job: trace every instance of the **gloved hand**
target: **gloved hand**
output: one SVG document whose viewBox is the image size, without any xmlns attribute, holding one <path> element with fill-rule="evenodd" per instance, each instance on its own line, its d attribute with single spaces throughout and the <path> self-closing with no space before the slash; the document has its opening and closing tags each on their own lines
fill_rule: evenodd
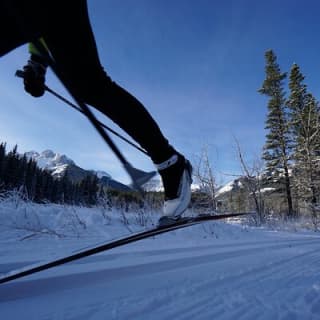
<svg viewBox="0 0 320 320">
<path fill-rule="evenodd" d="M 28 62 L 28 64 L 23 67 L 24 75 L 24 87 L 25 91 L 35 97 L 39 97 L 43 95 L 45 91 L 45 82 L 46 66 L 40 62 L 36 61 L 35 60 L 31 58 Z"/>
</svg>

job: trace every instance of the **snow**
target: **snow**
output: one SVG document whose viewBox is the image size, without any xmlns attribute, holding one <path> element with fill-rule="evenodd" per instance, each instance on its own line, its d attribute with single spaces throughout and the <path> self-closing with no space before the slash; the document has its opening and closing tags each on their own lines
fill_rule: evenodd
<svg viewBox="0 0 320 320">
<path fill-rule="evenodd" d="M 268 192 L 272 192 L 276 190 L 276 188 L 270 187 L 266 187 L 264 188 L 263 188 L 259 191 L 262 193 Z"/>
<path fill-rule="evenodd" d="M 217 196 L 221 195 L 232 190 L 234 186 L 234 181 L 231 181 L 224 186 L 217 190 L 216 195 Z"/>
<path fill-rule="evenodd" d="M 101 177 L 106 177 L 111 179 L 112 178 L 111 175 L 104 171 L 100 171 L 102 170 L 98 171 L 95 171 L 96 174 L 99 179 L 103 178 Z"/>
<path fill-rule="evenodd" d="M 51 171 L 55 170 L 59 167 L 62 166 L 66 166 L 71 164 L 75 165 L 74 164 L 73 160 L 72 160 L 65 155 L 62 155 L 58 153 L 56 153 L 51 150 L 46 150 L 40 153 L 33 151 L 27 152 L 26 155 L 29 158 L 31 158 L 36 161 L 38 166 L 43 169 L 46 169 Z"/>
<path fill-rule="evenodd" d="M 0 285 L 0 301 L 1 319 L 95 319 L 197 319 L 201 320 L 214 319 L 232 320 L 237 319 L 320 319 L 320 284 L 319 269 L 320 265 L 319 234 L 311 231 L 288 232 L 249 227 L 241 224 L 237 221 L 224 222 L 202 224 L 144 240 L 80 260 L 8 283 Z M 144 228 L 145 222 L 149 228 L 158 218 L 157 213 L 145 213 L 144 220 L 136 214 L 105 210 L 101 208 L 78 208 L 55 205 L 36 205 L 15 200 L 0 202 L 0 272 L 4 273 L 23 266 L 59 256 L 118 237 Z"/>
<path fill-rule="evenodd" d="M 58 153 L 56 153 L 51 150 L 45 150 L 40 153 L 39 153 L 35 151 L 30 151 L 25 153 L 28 159 L 32 159 L 37 162 L 37 166 L 42 169 L 50 171 L 53 176 L 58 177 L 62 177 L 65 172 L 70 165 L 75 165 L 74 161 L 69 158 L 65 155 L 62 155 Z"/>
</svg>

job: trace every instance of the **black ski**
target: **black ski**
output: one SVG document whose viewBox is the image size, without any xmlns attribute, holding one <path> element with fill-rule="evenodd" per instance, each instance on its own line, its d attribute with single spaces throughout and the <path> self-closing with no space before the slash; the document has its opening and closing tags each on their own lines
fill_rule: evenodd
<svg viewBox="0 0 320 320">
<path fill-rule="evenodd" d="M 251 213 L 229 213 L 231 214 L 207 215 L 202 215 L 195 217 L 185 217 L 171 225 L 157 227 L 144 231 L 129 235 L 113 241 L 91 248 L 51 261 L 35 266 L 20 270 L 12 271 L 8 274 L 0 278 L 0 284 L 4 283 L 36 273 L 48 269 L 73 261 L 96 254 L 97 253 L 112 249 L 121 246 L 157 235 L 179 229 L 209 221 L 218 220 L 241 216 L 247 215 Z"/>
</svg>

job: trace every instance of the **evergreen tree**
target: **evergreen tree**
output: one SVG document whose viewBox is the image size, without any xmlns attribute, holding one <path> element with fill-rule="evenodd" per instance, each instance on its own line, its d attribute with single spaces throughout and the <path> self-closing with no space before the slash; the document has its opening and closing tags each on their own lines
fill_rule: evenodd
<svg viewBox="0 0 320 320">
<path fill-rule="evenodd" d="M 97 202 L 98 184 L 98 180 L 97 176 L 88 175 L 80 182 L 81 196 L 81 201 L 83 204 L 91 206 L 91 205 L 95 205 Z"/>
<path fill-rule="evenodd" d="M 66 174 L 62 177 L 60 181 L 62 185 L 62 189 L 63 193 L 62 195 L 63 199 L 62 201 L 65 203 L 70 204 L 74 204 L 76 203 L 75 184 L 68 178 L 67 171 Z"/>
<path fill-rule="evenodd" d="M 6 153 L 6 144 L 2 143 L 0 145 L 0 188 L 2 188 L 3 180 L 4 169 Z"/>
<path fill-rule="evenodd" d="M 291 69 L 289 86 L 290 90 L 290 95 L 287 104 L 290 111 L 290 117 L 294 146 L 293 158 L 295 162 L 295 176 L 297 193 L 300 199 L 308 204 L 312 208 L 319 200 L 319 177 L 320 173 L 319 169 L 320 124 L 319 119 L 320 115 L 319 106 L 312 94 L 307 92 L 307 87 L 304 83 L 305 78 L 301 72 L 298 65 L 294 64 Z"/>
<path fill-rule="evenodd" d="M 35 196 L 36 192 L 36 163 L 34 160 L 30 159 L 28 160 L 25 176 L 25 186 L 27 191 L 27 195 L 30 200 L 33 200 Z"/>
<path fill-rule="evenodd" d="M 288 116 L 286 110 L 286 103 L 284 87 L 284 81 L 286 78 L 286 73 L 282 73 L 277 62 L 277 58 L 273 51 L 271 49 L 265 53 L 266 65 L 265 69 L 266 77 L 263 83 L 262 87 L 259 91 L 260 93 L 269 97 L 268 108 L 268 113 L 265 127 L 268 131 L 264 148 L 263 157 L 266 163 L 266 167 L 268 174 L 272 173 L 273 176 L 280 181 L 282 181 L 285 189 L 288 208 L 287 216 L 292 217 L 294 213 L 291 189 L 291 181 L 289 173 L 291 150 L 292 148 L 288 123 Z"/>
<path fill-rule="evenodd" d="M 52 176 L 48 172 L 44 170 L 42 173 L 43 177 L 43 200 L 50 202 L 51 201 L 51 197 L 52 189 L 53 180 Z"/>
<path fill-rule="evenodd" d="M 96 205 L 97 203 L 98 197 L 98 193 L 99 189 L 98 184 L 99 181 L 97 176 L 95 175 L 94 174 L 91 178 L 90 188 L 90 192 L 89 205 Z"/>
<path fill-rule="evenodd" d="M 12 149 L 14 150 L 10 151 L 6 157 L 5 164 L 3 171 L 3 179 L 7 190 L 12 190 L 18 187 L 19 187 L 19 157 L 17 151 L 17 145 Z"/>
<path fill-rule="evenodd" d="M 19 174 L 18 172 L 19 178 L 19 185 L 21 186 L 25 186 L 26 175 L 27 165 L 28 161 L 26 155 L 22 155 L 24 156 L 20 158 L 19 165 Z"/>
</svg>

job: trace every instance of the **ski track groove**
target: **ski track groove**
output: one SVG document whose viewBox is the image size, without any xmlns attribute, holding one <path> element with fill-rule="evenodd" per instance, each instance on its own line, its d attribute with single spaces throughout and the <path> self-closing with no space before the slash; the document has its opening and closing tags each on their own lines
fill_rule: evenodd
<svg viewBox="0 0 320 320">
<path fill-rule="evenodd" d="M 277 291 L 276 294 L 285 294 L 290 283 L 293 286 L 299 283 L 296 279 L 296 283 L 292 283 L 301 271 L 301 261 L 313 266 L 316 272 L 320 259 L 319 250 L 315 249 L 304 253 L 293 253 L 294 255 L 289 258 L 281 259 L 266 266 L 265 269 L 261 269 L 261 265 L 223 280 L 223 287 L 219 284 L 220 280 L 206 281 L 202 284 L 194 285 L 191 291 L 202 292 L 207 292 L 209 287 L 214 287 L 216 292 L 216 296 L 222 295 L 227 295 L 230 287 L 225 283 L 226 279 L 229 284 L 233 283 L 232 290 L 239 292 L 250 292 L 257 288 L 262 290 L 263 294 L 263 298 L 249 296 L 250 294 L 245 297 L 239 297 L 239 301 L 247 302 L 248 298 L 256 304 L 258 304 L 268 311 L 266 316 L 261 315 L 256 309 L 252 310 L 242 306 L 240 302 L 236 303 L 232 306 L 233 311 L 225 306 L 221 300 L 219 303 L 219 299 L 212 296 L 208 298 L 199 300 L 192 304 L 181 308 L 176 312 L 169 312 L 167 319 L 200 319 L 213 319 L 219 317 L 219 319 L 264 319 L 277 318 L 277 313 L 269 308 L 265 300 L 266 296 L 270 296 L 274 294 L 274 285 L 266 289 L 263 287 L 266 282 L 273 279 L 273 275 L 285 268 L 290 271 L 287 278 L 279 285 L 282 289 Z M 295 316 L 290 309 L 291 304 L 289 302 L 289 306 L 282 305 L 277 308 L 284 308 L 287 315 L 293 317 Z M 270 246 L 269 249 L 277 250 L 285 248 L 288 246 L 283 244 Z M 188 292 L 176 296 L 176 300 L 182 300 L 184 295 L 187 301 L 190 289 Z M 297 243 L 298 247 L 305 247 L 314 243 L 314 241 L 308 242 Z M 157 309 L 157 314 L 163 314 L 165 307 Z M 211 309 L 211 305 L 222 305 L 223 307 Z M 241 253 L 251 254 L 251 250 L 245 249 Z M 292 301 L 296 301 L 296 297 L 292 297 Z M 185 305 L 179 301 L 179 306 Z M 314 308 L 318 311 L 317 304 Z M 297 245 L 291 248 L 296 249 Z M 210 306 L 207 305 L 211 302 Z"/>
<path fill-rule="evenodd" d="M 245 255 L 255 254 L 259 250 L 277 250 L 289 247 L 287 242 L 282 244 L 273 244 L 268 246 L 248 248 L 237 250 L 200 255 L 195 257 L 193 256 L 167 260 L 162 262 L 142 263 L 142 264 L 112 268 L 107 268 L 92 272 L 86 272 L 56 276 L 50 278 L 30 280 L 26 278 L 22 281 L 3 284 L 0 287 L 0 299 L 1 297 L 1 288 L 5 286 L 16 294 L 12 297 L 7 293 L 6 298 L 2 297 L 3 299 L 7 300 L 19 298 L 23 298 L 23 293 L 27 293 L 28 289 L 26 287 L 30 286 L 34 295 L 39 295 L 53 292 L 62 289 L 68 283 L 72 286 L 79 287 L 91 284 L 94 282 L 101 281 L 101 279 L 112 281 L 125 277 L 132 276 L 132 275 L 137 276 L 143 275 L 143 271 L 140 270 L 147 267 L 149 273 L 158 273 L 187 268 L 194 267 L 199 265 L 222 261 Z M 294 247 L 312 244 L 317 240 L 312 239 L 295 245 Z M 54 286 L 50 286 L 50 282 L 54 283 Z"/>
<path fill-rule="evenodd" d="M 135 256 L 134 257 L 140 256 L 143 257 L 156 256 L 166 254 L 187 253 L 195 251 L 195 252 L 213 249 L 213 250 L 220 249 L 234 248 L 246 246 L 256 247 L 258 245 L 260 249 L 264 245 L 270 246 L 270 241 L 265 241 L 246 242 L 227 244 L 212 245 L 192 247 L 180 248 L 176 248 L 153 250 L 140 251 L 128 252 L 121 252 L 111 253 L 108 251 L 104 252 L 88 257 L 75 261 L 68 263 L 68 265 L 77 264 L 85 264 L 93 262 L 98 262 L 115 260 L 119 258 Z M 18 267 L 26 267 L 33 264 L 42 263 L 38 260 L 31 260 L 33 261 L 20 262 L 4 263 L 0 263 L 0 269 L 5 266 L 8 270 L 12 271 L 13 268 Z M 294 239 L 277 240 L 277 243 L 285 245 L 288 244 L 288 245 L 302 242 L 300 240 Z M 302 241 L 317 241 L 316 239 L 312 238 L 307 238 Z M 95 245 L 83 247 L 83 249 L 88 249 L 94 247 Z M 101 245 L 108 242 L 108 241 L 96 243 L 97 245 Z M 69 253 L 75 253 L 79 252 L 79 250 L 74 250 Z M 127 247 L 134 245 L 135 244 L 128 244 Z M 56 258 L 61 258 L 61 256 L 57 256 Z"/>
<path fill-rule="evenodd" d="M 105 290 L 112 289 L 112 281 L 121 281 L 127 277 L 142 277 L 147 269 L 149 275 L 181 271 L 179 274 L 186 272 L 186 276 L 176 279 L 174 288 L 168 283 L 162 284 L 161 288 L 151 289 L 138 295 L 125 294 L 110 302 L 100 299 L 98 303 L 88 304 L 85 313 L 76 310 L 72 307 L 66 309 L 63 316 L 58 312 L 53 315 L 46 315 L 40 319 L 99 319 L 107 317 L 111 319 L 138 319 L 142 314 L 145 319 L 149 319 L 202 320 L 214 319 L 225 320 L 235 319 L 240 320 L 267 320 L 271 319 L 288 320 L 302 319 L 313 320 L 319 320 L 320 304 L 319 292 L 311 285 L 316 283 L 320 284 L 318 273 L 320 262 L 320 254 L 319 249 L 314 249 L 314 245 L 319 243 L 319 239 L 315 238 L 272 241 L 244 242 L 238 244 L 212 245 L 203 247 L 163 249 L 156 251 L 152 251 L 108 253 L 88 258 L 84 261 L 77 261 L 78 265 L 95 262 L 104 263 L 113 259 L 129 258 L 133 255 L 138 256 L 143 260 L 151 256 L 171 255 L 169 260 L 110 268 L 106 268 L 102 270 L 54 276 L 50 278 L 25 280 L 6 284 L 0 286 L 0 300 L 8 301 L 25 297 L 30 297 L 30 292 L 35 296 L 65 289 L 69 286 L 84 291 L 86 286 L 101 282 L 109 283 Z M 237 272 L 221 271 L 215 272 L 214 267 L 227 260 L 233 260 L 237 263 L 239 257 L 262 256 L 272 250 L 272 260 L 267 263 L 255 262 L 255 266 L 245 266 L 245 270 L 232 268 Z M 213 279 L 200 281 L 188 276 L 189 269 L 213 264 L 213 271 L 206 276 Z M 303 273 L 308 276 L 307 280 L 310 284 L 310 290 L 304 291 L 302 296 L 295 293 L 290 295 L 290 288 L 303 285 L 304 277 Z M 270 308 L 267 301 L 273 296 L 281 297 L 286 296 L 286 302 L 280 302 Z M 307 315 L 302 315 L 299 311 L 299 303 L 302 299 L 311 307 Z M 200 254 L 176 258 L 174 254 L 196 252 Z M 279 255 L 282 250 L 286 250 L 284 259 Z M 279 278 L 278 274 L 283 274 L 286 269 L 284 280 Z M 261 296 L 255 296 L 250 292 L 261 292 Z M 256 306 L 252 310 L 248 308 L 248 304 Z M 213 253 L 209 253 L 211 248 L 218 251 Z M 229 247 L 231 250 L 219 252 Z M 194 301 L 189 297 L 194 296 Z"/>
<path fill-rule="evenodd" d="M 188 306 L 183 308 L 183 312 L 181 314 L 181 309 L 177 310 L 178 311 L 173 311 L 168 314 L 168 319 L 186 320 L 190 319 L 198 319 L 199 315 L 204 313 L 203 312 L 207 307 L 208 304 L 211 300 L 211 296 L 210 298 L 202 299 L 193 303 L 188 305 Z M 216 311 L 219 312 L 219 310 Z"/>
<path fill-rule="evenodd" d="M 230 313 L 235 314 L 230 319 L 255 319 L 260 315 L 260 319 L 269 319 L 270 311 L 276 318 L 276 313 L 271 309 L 266 317 L 261 318 L 261 314 L 257 311 L 249 311 L 245 308 L 239 305 L 232 313 L 230 308 L 221 307 L 212 309 L 209 305 L 210 301 L 212 305 L 223 305 L 223 301 L 215 301 L 214 297 L 199 300 L 187 307 L 180 308 L 177 312 L 168 312 L 167 305 L 178 299 L 191 293 L 187 290 L 185 293 L 177 292 L 171 292 L 163 297 L 145 299 L 144 303 L 135 311 L 130 312 L 122 317 L 113 317 L 113 319 L 120 319 L 134 318 L 148 311 L 154 315 L 155 305 L 158 306 L 157 310 L 157 314 L 163 315 L 167 313 L 166 319 L 191 319 L 195 317 L 198 319 L 210 319 L 218 317 L 222 320 L 227 312 L 228 315 L 226 319 L 229 319 Z M 317 251 L 315 250 L 301 255 L 295 256 L 289 259 L 284 259 L 275 263 L 270 263 L 273 270 L 266 273 L 263 279 L 268 279 L 276 271 L 276 267 L 282 269 L 284 265 L 296 260 L 298 257 L 302 257 Z M 252 272 L 261 272 L 261 268 L 259 266 L 256 270 L 252 269 L 247 272 L 248 279 L 251 277 Z M 138 300 L 125 298 L 126 304 L 131 303 L 129 304 L 137 305 Z M 236 278 L 241 280 L 238 286 L 243 289 L 244 285 L 241 282 L 244 272 L 236 276 Z M 262 305 L 268 309 L 268 306 L 261 300 L 254 298 L 255 302 Z M 198 286 L 193 286 L 192 291 L 203 290 Z M 312 262 L 317 263 L 319 260 L 319 256 L 316 255 Z M 274 248 L 281 249 L 288 245 L 272 246 Z M 206 287 L 213 285 L 207 282 L 203 285 Z M 296 275 L 296 271 L 292 271 L 292 279 Z M 308 245 L 308 243 L 300 243 L 300 246 Z M 251 279 L 251 283 L 256 282 Z M 250 289 L 250 284 L 246 286 Z M 142 298 L 139 298 L 140 304 Z"/>
<path fill-rule="evenodd" d="M 267 270 L 259 270 L 259 268 L 251 270 L 248 272 L 247 276 L 242 275 L 238 277 L 239 280 L 235 286 L 233 286 L 233 290 L 247 292 L 257 292 L 256 288 L 263 292 L 263 299 L 256 298 L 256 304 L 262 305 L 265 309 L 269 309 L 267 304 L 264 301 L 266 297 L 274 295 L 278 296 L 287 295 L 287 302 L 287 306 L 277 306 L 280 307 L 285 307 L 290 314 L 290 309 L 298 297 L 294 296 L 290 297 L 287 294 L 289 288 L 298 285 L 302 280 L 298 280 L 297 277 L 301 271 L 301 264 L 296 263 L 292 266 L 292 262 L 296 262 L 299 260 L 303 259 L 308 262 L 308 265 L 313 264 L 315 265 L 314 271 L 316 272 L 317 268 L 319 265 L 319 250 L 316 249 L 306 253 L 298 255 L 289 259 L 285 259 L 274 264 L 267 266 Z M 273 275 L 282 270 L 285 268 L 289 271 L 284 281 L 280 279 L 273 280 Z M 272 280 L 277 282 L 277 286 L 271 285 L 264 289 L 264 285 Z M 236 314 L 230 318 L 239 319 L 239 315 L 244 313 L 242 309 L 239 313 L 235 310 Z M 244 319 L 255 319 L 247 314 Z M 275 287 L 281 288 L 274 292 Z M 269 314 L 266 319 L 273 317 Z M 313 255 L 315 259 L 310 259 Z M 251 277 L 253 273 L 256 277 Z M 271 309 L 269 312 L 274 313 Z M 314 280 L 317 280 L 316 275 Z M 273 315 L 276 316 L 277 312 Z"/>
<path fill-rule="evenodd" d="M 271 296 L 275 294 L 284 294 L 287 290 L 289 285 L 293 286 L 292 282 L 296 277 L 300 270 L 300 263 L 294 269 L 291 263 L 298 258 L 305 258 L 309 265 L 311 263 L 308 259 L 311 254 L 316 253 L 318 254 L 318 250 L 313 250 L 313 251 L 293 257 L 292 259 L 285 259 L 278 262 L 272 265 L 267 266 L 267 271 L 259 269 L 261 268 L 252 269 L 246 272 L 230 278 L 228 280 L 229 283 L 233 283 L 237 284 L 232 286 L 233 290 L 247 292 L 255 291 L 256 289 L 260 289 L 263 293 L 263 297 Z M 291 272 L 287 273 L 288 278 L 283 282 L 281 284 L 281 279 L 276 279 L 277 283 L 277 287 L 283 288 L 275 293 L 274 290 L 274 285 L 269 286 L 269 288 L 264 288 L 265 283 L 270 280 L 273 281 L 273 275 L 282 270 L 288 263 L 292 269 Z M 210 285 L 216 285 L 218 288 L 217 283 L 204 283 L 203 288 L 197 287 L 198 290 L 203 290 Z M 256 302 L 262 304 L 260 305 L 265 305 L 264 301 L 257 298 Z M 224 291 L 221 287 L 219 290 L 220 293 L 227 293 L 228 289 Z M 318 262 L 320 257 L 316 255 L 318 259 L 314 259 L 314 263 Z M 287 270 L 290 270 L 288 267 Z"/>
</svg>

